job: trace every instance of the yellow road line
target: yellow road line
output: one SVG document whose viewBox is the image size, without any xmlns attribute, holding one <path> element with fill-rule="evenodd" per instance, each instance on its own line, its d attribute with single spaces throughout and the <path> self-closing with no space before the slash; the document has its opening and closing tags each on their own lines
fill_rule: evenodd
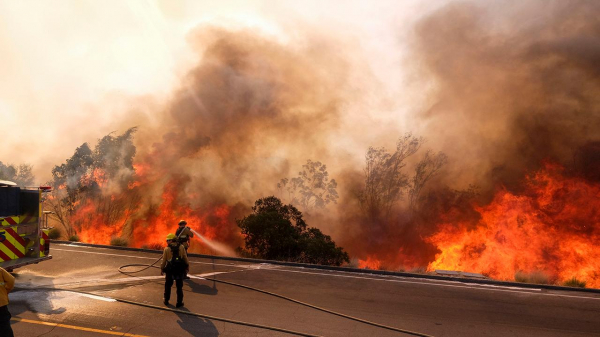
<svg viewBox="0 0 600 337">
<path fill-rule="evenodd" d="M 32 320 L 15 317 L 14 316 L 11 320 L 19 322 L 29 323 L 63 328 L 79 330 L 84 331 L 93 332 L 111 335 L 123 336 L 132 337 L 148 337 L 150 336 L 132 334 L 128 333 L 118 332 L 113 331 L 96 329 L 64 324 L 47 322 L 42 321 Z"/>
</svg>

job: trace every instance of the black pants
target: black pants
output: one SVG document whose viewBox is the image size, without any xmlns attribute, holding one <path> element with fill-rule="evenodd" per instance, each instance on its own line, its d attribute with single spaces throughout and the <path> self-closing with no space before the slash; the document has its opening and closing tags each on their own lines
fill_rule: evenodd
<svg viewBox="0 0 600 337">
<path fill-rule="evenodd" d="M 181 275 L 174 277 L 175 276 L 169 273 L 166 273 L 165 282 L 164 300 L 169 301 L 171 296 L 171 290 L 173 283 L 174 279 L 175 280 L 177 297 L 177 303 L 183 303 L 183 279 Z"/>
<path fill-rule="evenodd" d="M 10 325 L 11 314 L 9 313 L 7 305 L 0 307 L 0 336 L 5 337 L 14 337 L 14 335 L 12 329 Z"/>
</svg>

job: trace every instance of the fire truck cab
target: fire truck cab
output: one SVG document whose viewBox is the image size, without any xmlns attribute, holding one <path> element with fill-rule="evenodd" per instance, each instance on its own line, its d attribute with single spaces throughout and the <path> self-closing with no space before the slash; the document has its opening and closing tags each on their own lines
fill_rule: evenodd
<svg viewBox="0 0 600 337">
<path fill-rule="evenodd" d="M 15 183 L 0 180 L 0 267 L 9 271 L 22 266 L 41 262 L 53 258 L 49 253 L 49 244 L 48 235 L 49 229 L 42 227 L 43 221 L 42 216 L 42 195 L 44 191 L 49 191 L 50 187 L 24 188 L 18 187 Z"/>
</svg>

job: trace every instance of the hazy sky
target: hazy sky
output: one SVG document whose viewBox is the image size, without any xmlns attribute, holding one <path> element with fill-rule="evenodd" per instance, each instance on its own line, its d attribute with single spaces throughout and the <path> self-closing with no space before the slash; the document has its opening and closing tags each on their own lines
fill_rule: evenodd
<svg viewBox="0 0 600 337">
<path fill-rule="evenodd" d="M 64 162 L 82 142 L 94 142 L 111 131 L 123 132 L 129 118 L 134 123 L 153 123 L 152 109 L 146 109 L 144 105 L 161 105 L 177 87 L 180 79 L 196 60 L 186 37 L 194 27 L 208 24 L 236 29 L 251 29 L 286 43 L 304 35 L 334 41 L 351 51 L 347 59 L 359 58 L 364 69 L 351 73 L 359 84 L 363 75 L 372 76 L 378 84 L 376 92 L 365 92 L 364 101 L 373 103 L 368 112 L 357 112 L 348 107 L 348 121 L 355 114 L 367 114 L 369 119 L 401 126 L 408 111 L 419 104 L 418 90 L 413 92 L 403 68 L 403 59 L 414 22 L 444 2 L 396 1 L 122 1 L 4 1 L 0 0 L 0 124 L 4 130 L 0 152 L 0 162 L 17 164 L 32 163 L 38 183 L 49 179 L 52 166 Z M 381 103 L 391 100 L 393 104 Z"/>
</svg>

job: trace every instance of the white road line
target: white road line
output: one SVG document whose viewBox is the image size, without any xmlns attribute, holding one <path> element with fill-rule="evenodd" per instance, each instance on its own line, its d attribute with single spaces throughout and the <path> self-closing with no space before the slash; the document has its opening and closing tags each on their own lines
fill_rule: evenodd
<svg viewBox="0 0 600 337">
<path fill-rule="evenodd" d="M 94 254 L 99 255 L 114 256 L 132 258 L 142 259 L 157 260 L 157 258 L 153 257 L 146 257 L 126 255 L 119 254 L 103 253 L 99 252 L 81 251 L 77 250 L 61 249 L 54 248 L 51 250 L 60 251 L 75 252 L 79 253 Z M 190 263 L 198 264 L 213 265 L 232 267 L 248 269 L 257 269 L 251 265 L 245 266 L 247 265 L 227 264 L 223 264 L 208 262 L 202 262 L 190 261 Z"/>
<path fill-rule="evenodd" d="M 395 279 L 390 279 L 374 278 L 358 276 L 335 274 L 300 271 L 281 269 L 260 269 L 264 271 L 274 271 L 298 273 L 316 275 L 341 277 L 346 278 L 364 279 L 371 280 L 383 281 L 401 283 L 407 283 L 421 285 L 430 285 L 444 287 L 463 288 L 490 291 L 497 291 L 537 295 L 560 297 L 584 299 L 596 300 L 600 300 L 600 297 L 593 297 L 577 296 L 557 294 L 544 293 L 538 292 L 542 290 L 537 288 L 533 289 L 523 289 L 523 291 L 512 290 L 500 288 L 504 286 L 495 286 L 498 288 L 490 288 L 491 285 L 474 284 L 469 286 L 467 285 L 453 285 L 437 283 L 437 281 L 446 282 L 453 282 L 450 281 L 423 279 L 419 282 Z"/>
<path fill-rule="evenodd" d="M 116 300 L 109 297 L 93 295 L 91 294 L 84 294 L 80 293 L 74 292 L 73 293 L 81 296 L 86 297 L 93 299 L 109 302 L 116 302 Z"/>
<path fill-rule="evenodd" d="M 115 284 L 134 283 L 140 281 L 164 280 L 165 276 L 145 276 L 141 277 L 135 276 L 130 277 L 126 277 L 114 279 L 90 279 L 77 281 L 75 282 L 57 283 L 52 286 L 56 287 L 71 286 L 75 286 L 85 284 L 94 283 L 94 285 L 107 284 Z M 224 274 L 238 272 L 240 271 L 238 270 L 234 271 L 224 272 L 215 272 L 199 274 L 195 275 L 190 274 L 188 275 L 192 278 L 204 280 L 208 277 L 220 274 Z M 19 289 L 28 290 L 36 290 L 36 285 L 30 284 L 32 285 L 19 286 Z"/>
</svg>

